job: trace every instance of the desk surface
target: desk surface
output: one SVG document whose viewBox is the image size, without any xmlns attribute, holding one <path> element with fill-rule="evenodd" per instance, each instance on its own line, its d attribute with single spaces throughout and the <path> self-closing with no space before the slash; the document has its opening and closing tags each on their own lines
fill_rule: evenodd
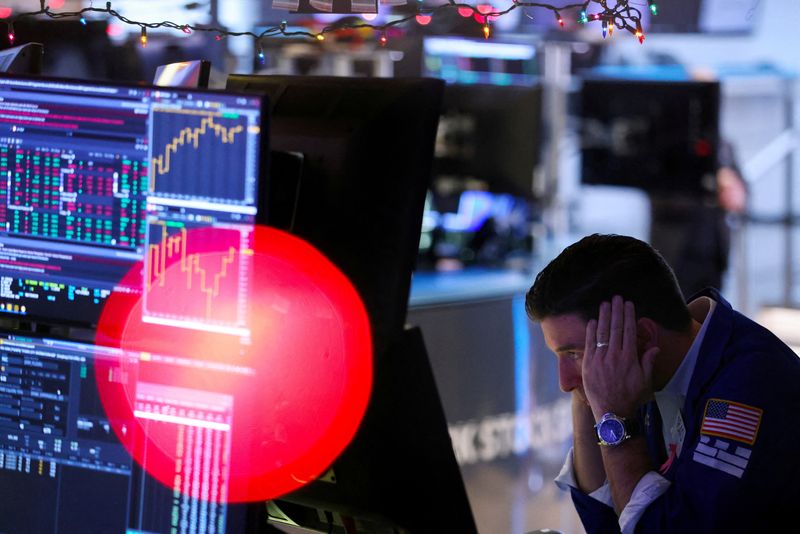
<svg viewBox="0 0 800 534">
<path fill-rule="evenodd" d="M 525 271 L 502 269 L 476 268 L 467 268 L 462 270 L 450 272 L 417 272 L 413 275 L 409 303 L 410 308 L 425 306 L 445 304 L 506 297 L 523 294 L 529 289 L 533 281 L 533 275 Z"/>
</svg>

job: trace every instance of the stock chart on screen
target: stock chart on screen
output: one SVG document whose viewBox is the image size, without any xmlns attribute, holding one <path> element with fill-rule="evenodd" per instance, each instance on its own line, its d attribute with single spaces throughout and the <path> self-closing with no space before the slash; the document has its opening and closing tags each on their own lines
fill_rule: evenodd
<svg viewBox="0 0 800 534">
<path fill-rule="evenodd" d="M 249 126 L 247 117 L 236 113 L 223 113 L 194 110 L 180 110 L 158 107 L 153 110 L 152 142 L 153 146 L 151 190 L 154 194 L 178 198 L 202 198 L 213 201 L 248 204 L 253 205 L 253 186 L 240 180 L 228 180 L 221 177 L 247 175 L 248 149 L 246 138 Z"/>
<path fill-rule="evenodd" d="M 188 326 L 194 323 L 197 327 L 247 336 L 248 300 L 247 294 L 252 267 L 252 229 L 245 225 L 214 226 L 210 227 L 172 220 L 154 220 L 148 227 L 149 231 L 145 270 L 145 290 L 143 302 L 143 315 L 146 320 Z"/>
<path fill-rule="evenodd" d="M 0 493 L 18 513 L 0 516 L 0 532 L 242 532 L 246 511 L 229 502 L 234 417 L 242 405 L 234 406 L 234 392 L 255 372 L 245 365 L 219 362 L 248 337 L 248 300 L 262 151 L 264 98 L 232 93 L 0 75 L 0 320 Z M 122 310 L 111 322 L 126 332 L 130 323 L 152 327 L 164 338 L 187 339 L 200 331 L 213 333 L 232 349 L 221 355 L 205 346 L 188 353 L 127 350 L 98 323 L 115 301 Z"/>
<path fill-rule="evenodd" d="M 261 100 L 255 97 L 198 90 L 125 86 L 53 79 L 0 77 L 0 315 L 26 316 L 44 322 L 94 324 L 111 292 L 143 293 L 151 284 L 120 285 L 125 274 L 139 262 L 158 268 L 147 271 L 162 285 L 175 275 L 171 266 L 176 260 L 185 277 L 190 301 L 179 306 L 149 298 L 144 312 L 150 320 L 201 328 L 205 325 L 241 333 L 246 319 L 241 296 L 248 279 L 248 238 L 257 210 L 257 191 L 261 142 Z M 211 248 L 190 237 L 195 230 L 219 227 L 222 251 L 232 256 L 216 263 L 199 259 Z M 235 240 L 235 253 L 226 248 L 229 240 Z M 155 264 L 151 255 L 160 255 Z M 182 240 L 181 249 L 173 246 Z"/>
</svg>

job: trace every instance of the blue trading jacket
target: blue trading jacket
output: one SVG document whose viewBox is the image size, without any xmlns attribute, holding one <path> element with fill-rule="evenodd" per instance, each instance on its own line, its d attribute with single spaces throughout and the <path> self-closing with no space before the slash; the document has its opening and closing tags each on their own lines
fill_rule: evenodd
<svg viewBox="0 0 800 534">
<path fill-rule="evenodd" d="M 686 433 L 681 452 L 664 475 L 672 483 L 668 490 L 648 507 L 637 524 L 636 532 L 649 534 L 670 532 L 683 533 L 783 532 L 797 529 L 797 519 L 800 515 L 800 358 L 769 331 L 737 312 L 712 288 L 694 296 L 707 296 L 718 302 L 702 344 L 683 410 Z M 620 532 L 614 510 L 573 488 L 571 496 L 588 534 Z M 648 444 L 654 457 L 660 436 L 648 431 Z"/>
</svg>

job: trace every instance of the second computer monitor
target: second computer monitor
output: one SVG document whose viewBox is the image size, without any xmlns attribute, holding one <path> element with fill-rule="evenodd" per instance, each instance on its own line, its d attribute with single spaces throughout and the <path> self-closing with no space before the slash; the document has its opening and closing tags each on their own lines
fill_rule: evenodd
<svg viewBox="0 0 800 534">
<path fill-rule="evenodd" d="M 44 49 L 41 43 L 32 42 L 2 50 L 0 50 L 0 72 L 15 74 L 37 75 L 41 73 L 43 60 Z"/>
<path fill-rule="evenodd" d="M 400 79 L 287 76 L 231 75 L 226 88 L 266 93 L 271 104 L 270 144 L 273 150 L 302 153 L 302 177 L 292 233 L 308 241 L 332 260 L 354 284 L 364 302 L 370 317 L 376 355 L 381 355 L 404 327 L 411 278 L 418 247 L 425 194 L 430 182 L 434 142 L 444 82 L 433 79 Z M 282 180 L 280 176 L 270 176 L 270 181 Z"/>
<path fill-rule="evenodd" d="M 207 88 L 209 84 L 210 70 L 211 66 L 209 61 L 205 60 L 194 60 L 171 63 L 158 66 L 154 75 L 153 84 L 159 86 L 194 88 Z"/>
<path fill-rule="evenodd" d="M 715 191 L 716 185 L 715 177 L 719 127 L 720 88 L 718 82 L 635 80 L 625 79 L 587 79 L 583 83 L 580 95 L 581 137 L 581 178 L 583 183 L 593 184 L 627 186 L 655 192 L 686 192 L 701 194 Z"/>
</svg>

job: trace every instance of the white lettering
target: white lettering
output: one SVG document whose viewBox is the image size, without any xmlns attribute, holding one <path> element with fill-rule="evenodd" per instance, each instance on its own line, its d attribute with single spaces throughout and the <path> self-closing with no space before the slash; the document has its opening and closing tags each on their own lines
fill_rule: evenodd
<svg viewBox="0 0 800 534">
<path fill-rule="evenodd" d="M 449 432 L 457 461 L 461 465 L 492 461 L 512 454 L 521 455 L 530 450 L 534 451 L 563 445 L 565 441 L 572 440 L 571 400 L 567 398 L 536 407 L 532 411 L 492 415 L 479 420 L 467 421 L 449 425 Z"/>
</svg>

